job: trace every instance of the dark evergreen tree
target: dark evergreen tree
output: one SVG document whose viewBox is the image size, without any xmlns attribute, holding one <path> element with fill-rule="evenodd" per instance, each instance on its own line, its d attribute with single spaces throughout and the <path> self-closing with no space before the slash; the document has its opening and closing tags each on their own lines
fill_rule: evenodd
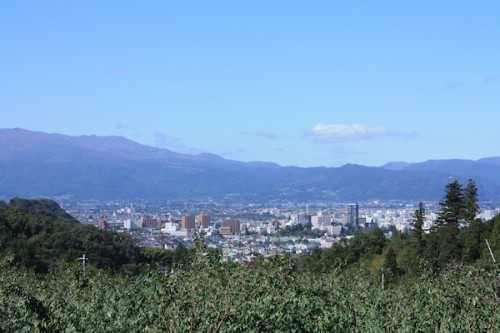
<svg viewBox="0 0 500 333">
<path fill-rule="evenodd" d="M 425 216 L 425 205 L 421 202 L 420 202 L 417 209 L 415 211 L 413 217 L 413 223 L 414 221 L 412 235 L 413 239 L 415 239 L 416 244 L 419 249 L 422 247 L 423 243 L 423 227 Z"/>
<path fill-rule="evenodd" d="M 384 264 L 384 269 L 386 273 L 386 278 L 388 282 L 390 282 L 395 281 L 399 274 L 399 270 L 397 262 L 397 255 L 395 251 L 392 246 L 388 249 L 388 250 L 385 257 Z"/>
<path fill-rule="evenodd" d="M 467 185 L 464 190 L 463 197 L 463 218 L 467 221 L 473 221 L 480 210 L 478 202 L 478 190 L 475 181 L 469 178 Z"/>
<path fill-rule="evenodd" d="M 486 228 L 485 236 L 489 243 L 494 256 L 497 262 L 500 260 L 500 213 L 491 220 L 485 223 L 484 227 Z M 485 249 L 483 252 L 484 258 L 485 256 L 489 262 L 492 258 L 489 252 L 490 251 Z M 483 238 L 481 241 L 484 242 Z"/>
<path fill-rule="evenodd" d="M 446 185 L 446 192 L 443 200 L 439 202 L 441 208 L 438 219 L 436 222 L 437 227 L 449 225 L 454 226 L 458 224 L 459 220 L 463 218 L 464 206 L 464 197 L 462 185 L 456 180 Z"/>
<path fill-rule="evenodd" d="M 369 252 L 373 253 L 374 254 L 381 254 L 386 242 L 386 238 L 385 238 L 384 234 L 380 228 L 376 228 L 371 233 L 368 238 L 369 246 Z"/>
<path fill-rule="evenodd" d="M 469 227 L 462 230 L 459 235 L 459 239 L 461 243 L 462 251 L 462 262 L 474 262 L 480 258 L 483 250 L 486 246 L 484 239 L 486 238 L 485 225 L 481 220 L 475 220 L 470 223 Z"/>
<path fill-rule="evenodd" d="M 178 243 L 174 251 L 173 258 L 173 264 L 174 266 L 183 267 L 187 267 L 187 266 L 189 262 L 189 250 L 184 247 L 181 243 Z"/>
</svg>

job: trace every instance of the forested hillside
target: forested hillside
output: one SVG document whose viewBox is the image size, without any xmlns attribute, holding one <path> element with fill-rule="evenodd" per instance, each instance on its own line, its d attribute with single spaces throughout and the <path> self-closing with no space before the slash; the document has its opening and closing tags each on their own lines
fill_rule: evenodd
<svg viewBox="0 0 500 333">
<path fill-rule="evenodd" d="M 73 262 L 84 253 L 96 267 L 105 269 L 138 271 L 136 265 L 144 260 L 138 248 L 134 246 L 131 238 L 126 235 L 110 232 L 103 232 L 92 226 L 81 224 L 58 206 L 54 201 L 45 199 L 29 200 L 16 198 L 11 200 L 9 204 L 0 201 L 0 255 L 4 257 L 10 255 L 12 264 L 17 266 L 34 267 L 37 272 L 47 272 L 50 266 L 56 266 L 64 262 Z"/>
</svg>

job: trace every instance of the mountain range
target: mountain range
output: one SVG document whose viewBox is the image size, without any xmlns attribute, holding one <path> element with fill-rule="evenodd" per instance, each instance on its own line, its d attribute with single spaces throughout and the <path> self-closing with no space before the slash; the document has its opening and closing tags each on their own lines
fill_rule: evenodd
<svg viewBox="0 0 500 333">
<path fill-rule="evenodd" d="M 335 201 L 341 202 L 369 200 L 438 200 L 442 198 L 445 185 L 455 178 L 464 184 L 471 177 L 478 185 L 480 201 L 500 200 L 500 157 L 491 157 L 478 160 L 431 160 L 419 163 L 392 162 L 380 167 L 371 167 L 349 164 L 339 167 L 293 167 L 264 162 L 242 162 L 226 159 L 214 154 L 204 153 L 196 155 L 182 154 L 166 149 L 145 146 L 122 137 L 112 136 L 70 136 L 29 131 L 22 129 L 0 129 L 0 198 L 22 197 L 29 198 L 39 197 L 110 200 L 115 199 L 178 200 L 197 199 L 226 199 L 247 200 L 256 202 L 270 200 Z"/>
</svg>

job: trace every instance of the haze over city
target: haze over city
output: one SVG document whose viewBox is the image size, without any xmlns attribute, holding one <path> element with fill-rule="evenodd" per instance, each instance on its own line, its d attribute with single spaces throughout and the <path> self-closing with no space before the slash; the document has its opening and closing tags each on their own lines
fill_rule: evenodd
<svg viewBox="0 0 500 333">
<path fill-rule="evenodd" d="M 232 1 L 116 2 L 89 1 L 81 2 L 56 1 L 46 2 L 4 1 L 0 6 L 0 37 L 3 46 L 0 55 L 0 128 L 16 128 L 71 135 L 119 135 L 144 144 L 190 154 L 208 152 L 241 161 L 266 161 L 299 166 L 338 166 L 348 163 L 376 166 L 392 161 L 420 162 L 429 159 L 474 159 L 499 155 L 495 143 L 500 141 L 498 128 L 500 104 L 500 4 L 495 1 L 467 2 L 447 1 L 401 2 L 389 1 L 341 3 L 337 2 L 255 1 L 245 3 Z"/>
</svg>

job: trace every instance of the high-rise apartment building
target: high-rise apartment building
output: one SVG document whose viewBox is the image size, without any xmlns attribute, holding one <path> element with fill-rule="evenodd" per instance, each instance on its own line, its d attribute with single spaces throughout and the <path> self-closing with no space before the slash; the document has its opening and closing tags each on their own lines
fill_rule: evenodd
<svg viewBox="0 0 500 333">
<path fill-rule="evenodd" d="M 224 235 L 225 234 L 230 234 L 235 235 L 240 234 L 240 221 L 237 219 L 228 219 L 230 218 L 223 220 L 223 225 L 219 230 L 220 233 Z"/>
<path fill-rule="evenodd" d="M 303 224 L 301 225 L 306 225 L 311 223 L 311 215 L 308 213 L 302 213 L 298 215 L 298 223 Z"/>
<path fill-rule="evenodd" d="M 184 229 L 194 229 L 195 227 L 195 218 L 194 216 L 184 215 L 186 216 L 182 216 L 181 223 L 181 228 Z"/>
<path fill-rule="evenodd" d="M 210 225 L 210 217 L 209 215 L 201 214 L 197 217 L 198 222 L 198 226 L 201 228 L 208 228 Z"/>
<path fill-rule="evenodd" d="M 100 219 L 99 217 L 99 224 L 98 226 L 100 230 L 107 230 L 107 222 L 105 217 L 101 217 Z"/>
<path fill-rule="evenodd" d="M 347 223 L 352 225 L 354 226 L 358 226 L 359 222 L 359 207 L 357 203 L 353 204 L 348 205 L 347 212 Z"/>
<path fill-rule="evenodd" d="M 146 217 L 142 217 L 140 222 L 141 228 L 160 229 L 164 223 L 160 220 L 156 218 Z"/>
<path fill-rule="evenodd" d="M 315 215 L 311 217 L 311 220 L 312 228 L 316 229 L 320 228 L 319 229 L 324 226 L 330 226 L 331 224 L 331 219 L 330 215 L 325 215 L 321 214 L 323 215 Z"/>
</svg>

